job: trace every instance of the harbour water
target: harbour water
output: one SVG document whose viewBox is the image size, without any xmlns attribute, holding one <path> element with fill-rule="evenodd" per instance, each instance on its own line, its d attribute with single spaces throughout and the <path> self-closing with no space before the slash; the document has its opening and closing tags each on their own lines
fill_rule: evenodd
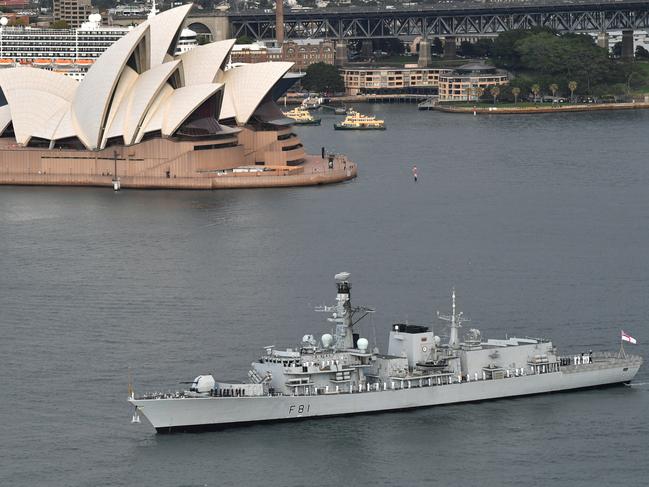
<svg viewBox="0 0 649 487">
<path fill-rule="evenodd" d="M 359 178 L 348 183 L 312 188 L 200 192 L 178 191 L 120 191 L 91 188 L 1 187 L 0 194 L 0 350 L 3 390 L 0 399 L 0 485 L 19 486 L 167 485 L 172 486 L 489 485 L 644 485 L 649 472 L 645 454 L 649 449 L 649 370 L 642 368 L 633 386 L 375 415 L 253 426 L 203 434 L 156 435 L 147 424 L 132 425 L 126 400 L 129 366 L 138 391 L 173 390 L 202 372 L 226 379 L 242 378 L 263 345 L 289 345 L 304 334 L 330 331 L 327 322 L 312 310 L 331 296 L 334 272 L 351 271 L 354 303 L 374 306 L 378 312 L 359 329 L 374 344 L 385 349 L 388 325 L 399 320 L 432 325 L 444 336 L 442 324 L 433 319 L 436 309 L 447 311 L 450 288 L 455 285 L 459 305 L 487 337 L 515 335 L 551 337 L 564 352 L 618 348 L 620 327 L 640 340 L 626 349 L 649 358 L 649 175 L 647 131 L 649 111 L 521 116 L 468 116 L 416 111 L 414 105 L 372 105 L 358 108 L 386 119 L 386 132 L 334 132 L 333 123 L 341 118 L 323 113 L 322 126 L 296 128 L 312 154 L 322 147 L 347 154 L 359 164 Z M 413 182 L 411 168 L 417 164 L 419 181 Z"/>
</svg>

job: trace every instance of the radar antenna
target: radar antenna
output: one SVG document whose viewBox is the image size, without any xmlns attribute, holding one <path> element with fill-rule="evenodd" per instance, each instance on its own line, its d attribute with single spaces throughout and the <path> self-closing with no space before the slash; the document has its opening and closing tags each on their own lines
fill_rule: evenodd
<svg viewBox="0 0 649 487">
<path fill-rule="evenodd" d="M 437 315 L 438 319 L 445 321 L 450 322 L 450 335 L 448 343 L 449 348 L 458 349 L 460 344 L 459 341 L 459 329 L 462 323 L 470 321 L 470 319 L 464 317 L 462 312 L 456 313 L 456 296 L 455 289 L 453 286 L 452 291 L 452 315 L 442 315 L 438 310 Z"/>
<path fill-rule="evenodd" d="M 315 308 L 315 312 L 322 312 L 331 313 L 331 317 L 327 318 L 329 322 L 336 323 L 335 342 L 335 348 L 342 349 L 350 349 L 354 347 L 353 334 L 353 327 L 369 314 L 376 311 L 372 308 L 360 306 L 352 308 L 350 296 L 351 285 L 349 281 L 350 274 L 346 272 L 342 272 L 335 275 L 337 290 L 337 294 L 336 298 L 337 304 L 333 306 L 319 306 Z"/>
</svg>

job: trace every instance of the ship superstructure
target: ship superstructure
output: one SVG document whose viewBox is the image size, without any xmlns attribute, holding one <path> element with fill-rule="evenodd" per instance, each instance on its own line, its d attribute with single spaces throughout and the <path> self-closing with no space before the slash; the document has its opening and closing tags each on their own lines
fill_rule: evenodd
<svg viewBox="0 0 649 487">
<path fill-rule="evenodd" d="M 287 112 L 283 112 L 283 115 L 288 118 L 292 119 L 295 125 L 320 125 L 322 119 L 314 117 L 308 110 L 303 108 L 297 107 Z"/>
<path fill-rule="evenodd" d="M 334 123 L 334 130 L 385 130 L 385 124 L 383 120 L 376 119 L 376 117 L 362 114 L 352 110 L 341 123 Z"/>
<path fill-rule="evenodd" d="M 82 77 L 96 59 L 110 46 L 129 32 L 131 28 L 123 27 L 113 27 L 101 25 L 101 16 L 97 14 L 92 14 L 87 22 L 77 29 L 58 29 L 3 26 L 1 33 L 0 58 L 0 67 L 11 67 L 19 65 L 43 68 L 62 72 L 76 78 Z"/>
<path fill-rule="evenodd" d="M 643 362 L 641 357 L 623 353 L 586 351 L 568 355 L 559 355 L 551 340 L 532 338 L 483 339 L 478 329 L 470 328 L 461 341 L 459 331 L 465 318 L 456 309 L 455 290 L 452 294 L 452 313 L 438 316 L 450 324 L 449 337 L 447 344 L 427 326 L 398 323 L 390 326 L 387 355 L 369 347 L 369 341 L 353 331 L 360 320 L 375 310 L 369 308 L 352 306 L 350 276 L 347 272 L 335 275 L 337 291 L 335 306 L 322 306 L 316 310 L 328 313 L 333 329 L 318 339 L 312 334 L 305 334 L 297 347 L 284 349 L 266 347 L 264 353 L 252 364 L 246 382 L 234 383 L 217 381 L 210 375 L 198 375 L 188 390 L 167 394 L 130 395 L 129 402 L 135 406 L 135 419 L 142 413 L 159 432 L 183 431 L 210 428 L 241 423 L 384 411 L 561 391 L 630 382 Z"/>
</svg>

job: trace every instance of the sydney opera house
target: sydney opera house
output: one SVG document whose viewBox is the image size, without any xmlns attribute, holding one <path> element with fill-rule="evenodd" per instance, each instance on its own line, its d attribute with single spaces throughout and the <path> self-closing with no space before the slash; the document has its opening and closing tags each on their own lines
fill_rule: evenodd
<svg viewBox="0 0 649 487">
<path fill-rule="evenodd" d="M 81 82 L 47 70 L 22 67 L 4 69 L 0 73 L 0 184 L 108 185 L 118 177 L 123 187 L 160 188 L 204 188 L 278 186 L 320 184 L 350 179 L 356 175 L 356 165 L 338 155 L 333 162 L 306 153 L 301 142 L 275 101 L 290 85 L 285 76 L 293 63 L 275 62 L 230 66 L 228 60 L 234 39 L 206 44 L 174 57 L 176 43 L 191 5 L 185 5 L 151 17 L 115 43 L 98 59 Z"/>
</svg>

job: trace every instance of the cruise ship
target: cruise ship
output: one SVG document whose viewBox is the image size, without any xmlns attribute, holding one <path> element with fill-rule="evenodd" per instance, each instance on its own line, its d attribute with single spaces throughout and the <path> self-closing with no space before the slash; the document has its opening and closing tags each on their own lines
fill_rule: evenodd
<svg viewBox="0 0 649 487">
<path fill-rule="evenodd" d="M 101 14 L 91 14 L 87 22 L 74 29 L 53 29 L 3 25 L 0 31 L 0 68 L 23 66 L 30 66 L 60 72 L 80 81 L 97 58 L 110 46 L 133 29 L 130 27 L 101 25 Z M 196 33 L 189 29 L 183 29 L 177 43 L 175 55 L 188 51 L 197 45 Z"/>
</svg>

